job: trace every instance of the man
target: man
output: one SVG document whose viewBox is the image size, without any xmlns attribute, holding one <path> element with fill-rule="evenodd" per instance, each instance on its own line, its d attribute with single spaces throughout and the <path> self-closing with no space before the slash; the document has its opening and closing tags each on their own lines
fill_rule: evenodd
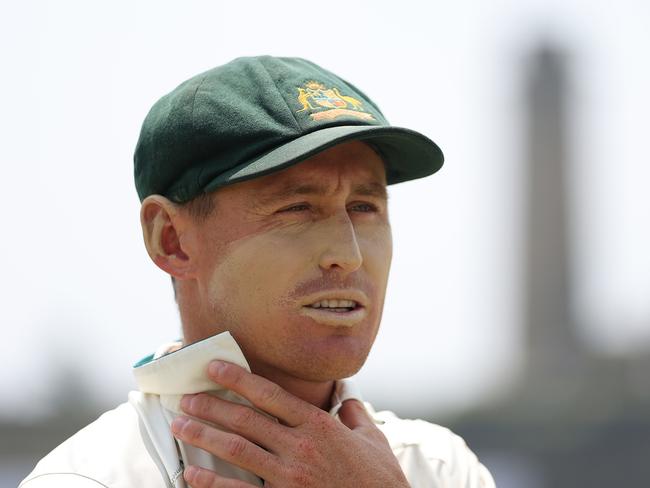
<svg viewBox="0 0 650 488">
<path fill-rule="evenodd" d="M 417 132 L 390 126 L 374 103 L 352 85 L 304 59 L 263 57 L 241 58 L 190 79 L 157 102 L 145 120 L 135 154 L 135 181 L 142 202 L 141 217 L 145 246 L 153 262 L 172 277 L 183 328 L 183 342 L 166 345 L 134 367 L 139 391 L 130 393 L 129 402 L 106 414 L 48 454 L 21 485 L 25 487 L 246 487 L 494 487 L 491 476 L 457 435 L 424 421 L 402 420 L 388 412 L 374 412 L 347 378 L 362 368 L 379 328 L 392 252 L 385 185 L 426 176 L 440 169 L 444 157 L 436 144 Z"/>
</svg>

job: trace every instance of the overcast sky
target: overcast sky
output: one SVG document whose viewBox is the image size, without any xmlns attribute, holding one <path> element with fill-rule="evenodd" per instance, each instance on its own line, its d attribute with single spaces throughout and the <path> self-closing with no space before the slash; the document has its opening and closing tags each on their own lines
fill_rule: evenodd
<svg viewBox="0 0 650 488">
<path fill-rule="evenodd" d="M 535 46 L 544 41 L 566 50 L 571 69 L 569 106 L 573 167 L 570 181 L 578 315 L 591 345 L 614 355 L 647 346 L 650 335 L 650 211 L 647 138 L 650 103 L 650 8 L 645 1 L 594 2 L 557 0 L 425 2 L 417 1 L 240 2 L 152 1 L 31 1 L 5 3 L 0 12 L 1 72 L 0 161 L 4 183 L 0 198 L 3 228 L 0 246 L 3 347 L 0 390 L 17 394 L 3 396 L 0 414 L 15 417 L 38 413 L 49 397 L 61 363 L 78 371 L 103 401 L 122 401 L 133 384 L 130 366 L 163 342 L 179 336 L 179 324 L 168 278 L 150 262 L 140 238 L 139 205 L 132 181 L 132 154 L 143 118 L 154 101 L 192 75 L 244 55 L 265 54 L 306 57 L 352 81 L 376 101 L 392 123 L 419 130 L 439 143 L 446 155 L 446 167 L 434 177 L 390 189 L 395 253 L 383 323 L 378 342 L 359 380 L 367 398 L 382 406 L 408 411 L 413 398 L 434 415 L 461 408 L 500 392 L 514 381 L 521 360 L 522 236 L 524 165 L 523 71 Z"/>
</svg>

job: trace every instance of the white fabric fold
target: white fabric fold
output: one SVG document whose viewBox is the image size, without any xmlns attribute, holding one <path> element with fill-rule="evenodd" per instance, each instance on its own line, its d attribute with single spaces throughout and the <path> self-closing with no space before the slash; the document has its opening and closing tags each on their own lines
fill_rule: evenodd
<svg viewBox="0 0 650 488">
<path fill-rule="evenodd" d="M 207 367 L 211 360 L 219 359 L 239 365 L 250 372 L 250 368 L 239 346 L 229 332 L 224 332 L 186 346 L 153 359 L 145 364 L 134 368 L 134 375 L 140 391 L 144 393 L 150 393 L 158 395 L 175 395 L 195 393 L 218 389 L 217 385 L 210 379 L 207 373 Z M 170 343 L 169 350 L 180 343 Z"/>
<path fill-rule="evenodd" d="M 246 405 L 251 405 L 247 400 L 215 383 L 208 375 L 207 369 L 210 362 L 217 359 L 227 361 L 238 365 L 250 372 L 250 368 L 240 348 L 230 333 L 226 331 L 198 342 L 180 348 L 181 342 L 171 343 L 166 346 L 168 353 L 163 349 L 159 349 L 150 362 L 134 368 L 134 374 L 139 390 L 143 393 L 158 395 L 164 408 L 177 414 L 181 414 L 180 402 L 183 395 L 204 392 L 214 394 L 223 399 Z"/>
</svg>

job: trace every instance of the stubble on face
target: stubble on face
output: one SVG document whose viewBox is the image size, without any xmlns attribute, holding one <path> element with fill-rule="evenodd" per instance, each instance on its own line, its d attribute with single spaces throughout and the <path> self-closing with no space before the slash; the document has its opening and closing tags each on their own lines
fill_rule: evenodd
<svg viewBox="0 0 650 488">
<path fill-rule="evenodd" d="M 195 324 L 185 324 L 186 340 L 191 342 L 228 329 L 241 347 L 253 370 L 266 376 L 288 375 L 311 381 L 322 381 L 351 376 L 363 365 L 374 340 L 380 322 L 392 251 L 392 245 L 385 198 L 377 188 L 385 188 L 383 162 L 368 145 L 354 142 L 335 147 L 284 171 L 227 187 L 217 192 L 216 212 L 204 224 L 199 238 L 201 270 L 197 278 L 197 288 L 204 310 Z M 305 315 L 305 297 L 316 297 L 325 292 L 347 296 L 346 291 L 367 296 L 363 319 L 351 326 L 341 327 L 323 324 Z"/>
</svg>

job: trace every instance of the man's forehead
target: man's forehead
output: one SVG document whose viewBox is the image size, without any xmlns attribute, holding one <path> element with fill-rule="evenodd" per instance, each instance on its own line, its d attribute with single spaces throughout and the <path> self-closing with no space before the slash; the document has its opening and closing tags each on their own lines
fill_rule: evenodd
<svg viewBox="0 0 650 488">
<path fill-rule="evenodd" d="M 298 195 L 307 195 L 326 196 L 336 190 L 336 186 L 332 186 L 331 182 L 319 181 L 306 181 L 289 178 L 282 180 L 276 184 L 265 187 L 258 196 L 259 201 L 263 203 L 287 198 Z M 353 195 L 374 197 L 386 200 L 388 197 L 385 183 L 377 181 L 351 181 L 349 191 Z"/>
</svg>

